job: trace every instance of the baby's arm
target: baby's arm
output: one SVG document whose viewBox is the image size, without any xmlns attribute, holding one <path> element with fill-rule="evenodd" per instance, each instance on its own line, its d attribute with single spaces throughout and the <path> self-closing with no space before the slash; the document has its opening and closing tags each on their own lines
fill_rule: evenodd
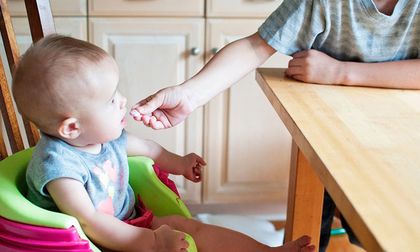
<svg viewBox="0 0 420 252">
<path fill-rule="evenodd" d="M 420 63 L 420 59 L 405 60 L 389 62 L 375 63 L 365 63 L 340 61 L 333 58 L 322 52 L 315 50 L 308 50 L 299 52 L 293 55 L 293 59 L 289 62 L 289 66 L 286 73 L 291 77 L 305 82 L 325 84 L 338 84 L 354 86 L 365 86 L 391 88 L 414 89 L 420 89 Z"/>
<path fill-rule="evenodd" d="M 180 156 L 167 150 L 160 145 L 153 141 L 139 138 L 131 134 L 127 133 L 127 153 L 129 156 L 142 155 L 147 156 L 154 160 L 155 163 L 158 164 L 161 169 L 169 173 L 177 175 L 182 175 L 186 178 L 194 182 L 199 182 L 201 179 L 201 167 L 206 164 L 204 160 L 199 156 L 194 153 L 189 154 L 184 156 Z"/>
<path fill-rule="evenodd" d="M 161 228 L 154 231 L 144 228 L 135 227 L 125 223 L 111 215 L 96 211 L 82 183 L 76 180 L 68 178 L 61 178 L 52 181 L 47 184 L 47 190 L 60 210 L 64 213 L 68 214 L 77 218 L 83 229 L 90 239 L 102 246 L 113 250 L 122 251 L 143 251 L 147 252 L 156 251 L 182 251 L 181 248 L 188 246 L 183 239 L 185 234 L 171 230 L 166 227 Z"/>
</svg>

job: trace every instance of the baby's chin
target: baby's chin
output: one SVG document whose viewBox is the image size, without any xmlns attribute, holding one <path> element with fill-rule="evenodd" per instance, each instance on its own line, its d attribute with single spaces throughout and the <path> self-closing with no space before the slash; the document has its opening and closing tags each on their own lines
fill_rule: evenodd
<svg viewBox="0 0 420 252">
<path fill-rule="evenodd" d="M 103 144 L 112 141 L 116 140 L 121 137 L 122 134 L 124 130 L 123 126 L 118 132 L 114 132 L 111 134 L 104 136 L 103 136 L 98 139 L 95 140 L 97 141 L 92 141 L 91 145 L 92 144 Z"/>
<path fill-rule="evenodd" d="M 121 121 L 121 125 L 123 129 L 127 126 L 127 120 L 125 116 L 124 116 Z"/>
<path fill-rule="evenodd" d="M 119 130 L 119 133 L 114 135 L 105 141 L 101 142 L 104 143 L 116 140 L 121 137 L 121 136 L 123 132 L 124 128 L 122 128 L 120 132 Z"/>
</svg>

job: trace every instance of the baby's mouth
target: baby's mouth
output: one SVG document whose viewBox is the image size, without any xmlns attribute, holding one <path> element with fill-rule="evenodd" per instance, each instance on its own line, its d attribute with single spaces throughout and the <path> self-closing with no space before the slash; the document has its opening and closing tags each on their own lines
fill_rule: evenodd
<svg viewBox="0 0 420 252">
<path fill-rule="evenodd" d="M 126 117 L 125 116 L 121 119 L 121 123 L 123 126 L 124 128 L 127 124 Z"/>
</svg>

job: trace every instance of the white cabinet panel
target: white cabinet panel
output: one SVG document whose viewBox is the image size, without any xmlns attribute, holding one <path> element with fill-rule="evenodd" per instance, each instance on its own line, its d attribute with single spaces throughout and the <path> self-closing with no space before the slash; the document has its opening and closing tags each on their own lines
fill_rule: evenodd
<svg viewBox="0 0 420 252">
<path fill-rule="evenodd" d="M 109 52 L 117 61 L 120 71 L 120 78 L 119 89 L 127 98 L 129 107 L 141 99 L 164 87 L 182 82 L 196 72 L 203 64 L 203 54 L 191 55 L 190 50 L 195 47 L 203 51 L 204 41 L 204 19 L 167 19 L 161 18 L 157 19 L 141 18 L 91 18 L 90 23 L 90 37 L 92 42 Z M 182 155 L 192 152 L 202 155 L 202 129 L 203 113 L 202 109 L 198 109 L 183 123 L 171 129 L 158 131 L 150 129 L 132 120 L 128 122 L 127 130 L 143 138 L 152 139 L 169 150 Z M 201 184 L 193 184 L 177 175 L 176 182 L 179 190 L 186 202 L 201 202 Z"/>
<path fill-rule="evenodd" d="M 93 16 L 169 16 L 199 17 L 204 15 L 204 0 L 149 0 L 143 1 L 139 0 L 135 1 L 131 0 L 89 0 L 89 14 Z"/>
<path fill-rule="evenodd" d="M 255 72 L 253 71 L 228 90 L 216 97 L 205 108 L 205 155 L 208 163 L 206 184 L 204 188 L 204 203 L 217 203 L 279 201 L 286 202 L 287 195 L 288 173 L 290 164 L 291 138 L 287 130 L 274 111 L 255 80 Z M 234 20 L 212 19 L 207 21 L 207 48 L 220 48 L 237 39 L 254 33 L 263 20 Z M 264 66 L 277 67 L 286 67 L 289 57 L 276 53 Z"/>
<path fill-rule="evenodd" d="M 267 17 L 272 12 L 281 4 L 282 0 L 227 0 L 206 0 L 206 12 L 208 17 Z"/>
<path fill-rule="evenodd" d="M 87 0 L 50 0 L 51 8 L 54 16 L 82 16 L 87 14 Z M 26 8 L 25 10 L 24 0 L 8 0 L 8 5 L 10 12 L 12 16 L 26 16 Z"/>
</svg>

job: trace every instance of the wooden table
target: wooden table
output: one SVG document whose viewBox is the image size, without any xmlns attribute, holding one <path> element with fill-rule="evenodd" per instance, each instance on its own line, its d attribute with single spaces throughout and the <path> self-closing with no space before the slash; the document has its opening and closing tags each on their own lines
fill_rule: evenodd
<svg viewBox="0 0 420 252">
<path fill-rule="evenodd" d="M 314 244 L 318 244 L 324 186 L 331 196 L 367 251 L 420 251 L 420 91 L 394 90 L 386 89 L 307 84 L 289 79 L 284 75 L 284 69 L 258 69 L 256 79 L 279 116 L 290 132 L 294 141 L 290 179 L 286 231 L 286 240 L 295 239 L 304 234 L 312 235 Z"/>
</svg>

